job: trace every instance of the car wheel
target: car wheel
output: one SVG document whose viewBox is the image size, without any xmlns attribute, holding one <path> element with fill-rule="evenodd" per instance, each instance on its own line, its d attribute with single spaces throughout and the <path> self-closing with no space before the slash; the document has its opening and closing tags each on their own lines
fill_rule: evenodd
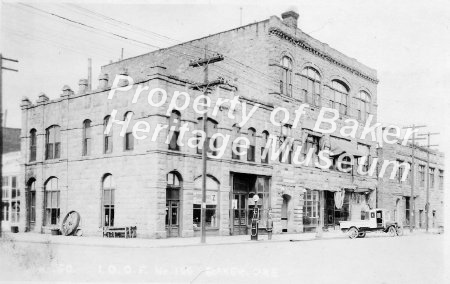
<svg viewBox="0 0 450 284">
<path fill-rule="evenodd" d="M 358 237 L 359 233 L 357 228 L 353 227 L 349 229 L 348 234 L 348 235 L 350 239 L 354 239 L 354 238 Z"/>
<path fill-rule="evenodd" d="M 366 236 L 366 232 L 364 231 L 360 232 L 359 231 L 358 238 L 364 238 Z"/>
<path fill-rule="evenodd" d="M 390 226 L 388 230 L 388 233 L 390 237 L 398 236 L 397 235 L 397 231 L 395 227 L 394 226 Z"/>
</svg>

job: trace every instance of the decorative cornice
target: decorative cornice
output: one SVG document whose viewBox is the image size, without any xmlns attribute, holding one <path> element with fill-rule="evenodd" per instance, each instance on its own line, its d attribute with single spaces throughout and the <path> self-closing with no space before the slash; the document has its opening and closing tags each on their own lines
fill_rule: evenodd
<svg viewBox="0 0 450 284">
<path fill-rule="evenodd" d="M 269 28 L 269 33 L 277 36 L 282 39 L 286 40 L 299 47 L 334 64 L 356 75 L 373 83 L 378 84 L 378 80 L 354 68 L 349 66 L 334 58 L 330 55 L 317 49 L 313 47 L 303 40 L 294 37 L 279 29 L 279 28 L 274 27 Z"/>
</svg>

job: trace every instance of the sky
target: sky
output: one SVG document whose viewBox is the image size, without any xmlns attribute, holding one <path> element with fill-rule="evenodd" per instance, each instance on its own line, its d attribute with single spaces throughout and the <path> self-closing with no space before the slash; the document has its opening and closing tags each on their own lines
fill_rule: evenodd
<svg viewBox="0 0 450 284">
<path fill-rule="evenodd" d="M 428 125 L 422 130 L 442 133 L 432 138 L 432 144 L 439 144 L 439 149 L 445 152 L 449 139 L 448 133 L 450 101 L 448 91 L 450 87 L 450 1 L 393 0 L 363 1 L 350 0 L 328 1 L 205 1 L 126 1 L 97 1 L 93 2 L 81 1 L 62 4 L 47 2 L 41 4 L 36 1 L 22 2 L 3 1 L 1 8 L 1 51 L 5 57 L 18 59 L 19 63 L 5 62 L 6 67 L 19 68 L 19 73 L 3 71 L 3 109 L 7 111 L 7 127 L 21 127 L 20 100 L 26 95 L 33 103 L 42 91 L 51 98 L 59 97 L 62 87 L 67 84 L 77 91 L 79 79 L 87 77 L 88 57 L 93 59 L 93 87 L 97 85 L 100 66 L 119 59 L 123 47 L 125 59 L 157 49 L 240 26 L 242 10 L 242 25 L 266 19 L 273 15 L 280 17 L 281 13 L 293 7 L 300 13 L 299 28 L 313 37 L 377 70 L 378 74 L 378 117 L 381 122 L 404 126 L 413 124 Z M 81 26 L 51 15 L 49 13 L 82 23 L 89 26 Z M 111 35 L 111 31 L 136 41 L 121 39 Z"/>
</svg>

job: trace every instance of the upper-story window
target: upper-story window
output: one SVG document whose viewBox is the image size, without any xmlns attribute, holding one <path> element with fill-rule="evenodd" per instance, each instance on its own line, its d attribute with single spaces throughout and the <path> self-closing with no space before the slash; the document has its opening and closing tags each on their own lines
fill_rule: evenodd
<svg viewBox="0 0 450 284">
<path fill-rule="evenodd" d="M 213 154 L 211 155 L 215 155 L 218 153 L 210 148 L 210 143 L 211 138 L 217 131 L 217 125 L 218 123 L 212 119 L 208 118 L 207 121 L 207 134 L 206 141 L 205 141 L 207 149 L 207 153 L 209 152 Z M 197 153 L 200 154 L 202 153 L 203 145 L 199 144 L 198 146 Z M 201 126 L 203 131 L 203 119 L 199 117 L 198 122 L 198 126 Z M 217 140 L 215 140 L 211 143 L 213 143 L 214 147 L 217 147 Z"/>
<path fill-rule="evenodd" d="M 111 153 L 112 151 L 113 144 L 112 143 L 112 126 L 108 133 L 105 133 L 106 130 L 110 120 L 110 116 L 106 116 L 103 123 L 104 129 L 103 133 L 104 137 L 103 141 L 104 143 L 104 153 Z"/>
<path fill-rule="evenodd" d="M 419 165 L 419 178 L 420 186 L 423 187 L 424 187 L 425 183 L 425 165 Z"/>
<path fill-rule="evenodd" d="M 86 119 L 83 123 L 83 150 L 82 154 L 83 156 L 87 156 L 91 154 L 91 141 L 92 137 L 91 130 L 91 121 L 88 119 Z"/>
<path fill-rule="evenodd" d="M 37 141 L 36 129 L 32 129 L 30 132 L 30 162 L 35 161 L 36 161 L 36 157 Z"/>
<path fill-rule="evenodd" d="M 128 121 L 129 123 L 125 134 L 124 141 L 124 150 L 133 150 L 134 148 L 134 138 L 132 132 L 132 127 L 130 126 L 132 117 L 133 116 L 133 112 L 129 111 L 124 116 L 124 121 L 126 122 Z"/>
<path fill-rule="evenodd" d="M 173 110 L 170 116 L 169 127 L 170 131 L 173 127 L 173 132 L 172 136 L 170 140 L 169 147 L 170 150 L 179 150 L 178 139 L 180 131 L 181 117 L 180 113 L 178 111 L 174 110 Z"/>
<path fill-rule="evenodd" d="M 321 78 L 319 72 L 315 69 L 311 67 L 307 67 L 302 70 L 301 77 L 301 86 L 303 94 L 303 98 L 306 103 L 316 106 L 320 106 L 321 88 L 320 90 Z"/>
<path fill-rule="evenodd" d="M 53 159 L 60 158 L 60 127 L 56 125 L 53 125 L 46 129 L 46 159 Z"/>
<path fill-rule="evenodd" d="M 340 115 L 347 115 L 348 101 L 349 87 L 341 81 L 337 80 L 333 80 L 332 83 L 332 88 L 333 94 L 332 98 L 333 102 L 333 108 L 334 108 L 339 111 Z"/>
<path fill-rule="evenodd" d="M 293 147 L 292 143 L 287 139 L 291 139 L 292 135 L 292 126 L 287 124 L 283 126 L 282 125 L 282 130 L 280 139 L 279 143 L 280 145 L 280 149 L 286 142 L 286 144 L 279 157 L 279 161 L 283 163 L 291 164 L 292 160 L 292 153 Z"/>
<path fill-rule="evenodd" d="M 281 61 L 281 72 L 280 87 L 280 93 L 288 96 L 292 96 L 292 59 L 286 56 L 284 56 Z"/>
<path fill-rule="evenodd" d="M 240 158 L 241 157 L 234 152 L 233 149 L 236 149 L 237 152 L 240 153 L 240 149 L 239 145 L 236 145 L 236 142 L 234 142 L 240 135 L 240 129 L 238 125 L 236 123 L 232 128 L 232 137 L 233 141 L 232 145 L 232 159 L 235 159 L 239 160 Z"/>
<path fill-rule="evenodd" d="M 362 121 L 366 121 L 371 112 L 370 108 L 371 104 L 371 100 L 370 96 L 367 92 L 363 91 L 360 91 L 357 95 L 355 99 L 356 99 L 356 103 L 357 119 Z"/>
<path fill-rule="evenodd" d="M 443 170 L 439 170 L 439 189 L 443 190 L 441 189 L 443 189 L 444 177 L 444 172 Z"/>
<path fill-rule="evenodd" d="M 248 138 L 250 142 L 249 148 L 247 152 L 247 161 L 251 161 L 254 162 L 255 160 L 255 152 L 256 136 L 256 132 L 254 128 L 249 128 L 248 131 Z"/>
<path fill-rule="evenodd" d="M 267 153 L 264 157 L 264 152 L 266 148 L 268 142 L 269 136 L 268 130 L 267 132 L 266 130 L 262 132 L 262 138 L 261 155 L 261 163 L 263 163 L 267 164 L 269 159 L 269 151 L 267 151 Z"/>
<path fill-rule="evenodd" d="M 430 166 L 429 171 L 430 169 L 429 176 L 429 184 L 430 188 L 434 188 L 435 186 L 435 168 L 431 168 Z"/>
</svg>

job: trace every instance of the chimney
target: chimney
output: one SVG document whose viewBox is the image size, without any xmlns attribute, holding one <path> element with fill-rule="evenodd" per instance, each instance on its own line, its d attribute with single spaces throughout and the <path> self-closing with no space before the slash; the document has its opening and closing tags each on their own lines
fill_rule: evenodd
<svg viewBox="0 0 450 284">
<path fill-rule="evenodd" d="M 28 97 L 24 96 L 23 98 L 22 96 L 21 106 L 20 104 L 22 110 L 23 109 L 24 109 L 32 105 L 32 104 Z"/>
<path fill-rule="evenodd" d="M 99 84 L 98 88 L 101 89 L 106 89 L 108 85 L 108 81 L 109 77 L 108 74 L 100 74 L 98 80 L 99 78 Z"/>
<path fill-rule="evenodd" d="M 297 22 L 299 15 L 298 13 L 293 10 L 288 10 L 290 11 L 283 12 L 281 16 L 284 24 L 290 27 L 297 28 Z"/>
<path fill-rule="evenodd" d="M 119 70 L 119 75 L 126 76 L 128 76 L 128 69 L 124 67 L 121 67 Z M 129 82 L 128 80 L 122 79 L 120 80 L 118 85 L 121 87 L 127 86 Z"/>
<path fill-rule="evenodd" d="M 38 104 L 42 104 L 45 103 L 49 101 L 49 99 L 46 95 L 45 93 L 41 92 L 38 96 L 37 104 L 38 102 Z"/>
<path fill-rule="evenodd" d="M 73 94 L 73 92 L 70 87 L 71 86 L 65 85 L 64 85 L 62 89 L 63 93 L 62 93 L 61 97 L 67 97 Z"/>
<path fill-rule="evenodd" d="M 78 92 L 79 94 L 83 94 L 86 93 L 89 89 L 89 85 L 87 84 L 89 84 L 87 79 L 80 79 L 79 82 L 79 88 Z"/>
</svg>

